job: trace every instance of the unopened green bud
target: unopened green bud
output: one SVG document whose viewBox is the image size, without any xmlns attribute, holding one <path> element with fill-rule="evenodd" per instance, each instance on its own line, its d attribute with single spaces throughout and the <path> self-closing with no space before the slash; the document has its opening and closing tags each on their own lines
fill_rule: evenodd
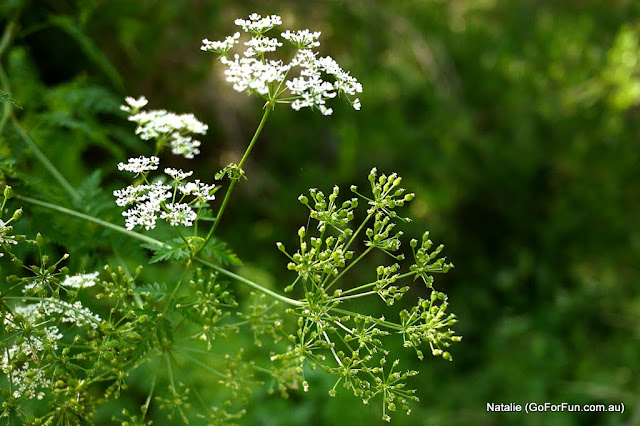
<svg viewBox="0 0 640 426">
<path fill-rule="evenodd" d="M 5 200 L 6 199 L 8 199 L 12 198 L 13 194 L 12 186 L 6 185 L 3 192 Z"/>
<path fill-rule="evenodd" d="M 36 244 L 40 247 L 42 247 L 44 243 L 44 241 L 42 236 L 39 232 L 36 237 Z"/>
<path fill-rule="evenodd" d="M 22 208 L 20 208 L 15 211 L 14 212 L 12 216 L 12 220 L 17 221 L 21 217 L 23 212 Z"/>
</svg>

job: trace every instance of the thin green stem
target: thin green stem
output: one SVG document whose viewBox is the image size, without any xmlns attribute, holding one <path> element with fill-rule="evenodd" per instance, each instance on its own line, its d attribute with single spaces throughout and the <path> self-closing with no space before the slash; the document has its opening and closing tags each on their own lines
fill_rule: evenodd
<svg viewBox="0 0 640 426">
<path fill-rule="evenodd" d="M 346 295 L 366 289 L 366 288 L 374 286 L 378 281 L 374 281 L 369 283 L 361 285 L 360 286 L 349 289 L 342 292 L 342 296 Z M 403 274 L 397 275 L 396 280 L 402 279 L 409 276 L 415 275 L 415 272 L 411 271 L 412 272 L 407 272 Z"/>
<path fill-rule="evenodd" d="M 166 244 L 151 237 L 128 230 L 122 227 L 82 213 L 56 205 L 17 194 L 13 194 L 15 198 L 37 205 L 54 210 L 89 221 L 136 239 L 143 241 L 147 243 L 154 244 L 162 247 L 167 245 Z"/>
<path fill-rule="evenodd" d="M 10 95 L 9 80 L 1 64 L 1 61 L 4 54 L 11 42 L 16 26 L 14 22 L 10 22 L 6 27 L 0 41 L 0 85 L 3 91 Z M 0 134 L 12 113 L 11 102 L 5 101 L 2 115 L 0 118 Z"/>
<path fill-rule="evenodd" d="M 203 244 L 195 254 L 197 255 L 206 245 L 214 233 L 226 208 L 231 195 L 239 178 L 240 177 L 234 177 L 231 181 L 219 210 L 217 214 L 214 222 Z M 247 159 L 261 132 L 272 108 L 267 106 L 261 120 L 251 141 L 239 163 L 237 166 L 239 171 L 241 171 L 243 165 Z"/>
<path fill-rule="evenodd" d="M 201 264 L 222 274 L 239 281 L 267 295 L 285 303 L 295 306 L 302 306 L 304 302 L 296 300 L 283 296 L 245 278 L 231 272 L 223 268 L 199 258 L 197 258 L 194 260 Z"/>
<path fill-rule="evenodd" d="M 157 367 L 154 377 L 150 391 L 145 401 L 145 403 L 142 408 L 142 412 L 141 421 L 145 422 L 144 421 L 144 420 L 148 412 L 149 407 L 155 388 L 160 369 L 158 368 Z"/>
<path fill-rule="evenodd" d="M 379 325 L 384 326 L 390 329 L 397 331 L 402 331 L 403 329 L 401 325 L 389 321 L 383 320 L 377 318 L 369 317 L 372 322 Z M 343 315 L 353 316 L 354 312 L 338 308 L 333 307 L 329 310 Z"/>
<path fill-rule="evenodd" d="M 13 123 L 19 135 L 22 139 L 30 148 L 37 158 L 59 183 L 71 196 L 74 200 L 79 201 L 81 197 L 78 193 L 69 183 L 66 179 L 55 167 L 38 147 L 31 137 L 27 134 L 15 118 L 13 118 Z"/>
<path fill-rule="evenodd" d="M 353 261 L 336 276 L 329 284 L 325 286 L 325 290 L 327 290 L 331 288 L 346 272 L 356 264 L 370 252 L 373 248 L 373 246 L 370 246 Z M 325 281 L 326 282 L 330 276 L 330 274 Z"/>
<path fill-rule="evenodd" d="M 15 198 L 34 204 L 57 211 L 89 221 L 108 228 L 133 238 L 162 247 L 166 247 L 166 244 L 151 237 L 128 230 L 124 228 L 79 212 L 75 211 L 46 202 L 15 194 Z M 300 306 L 304 304 L 303 302 L 288 298 L 270 290 L 256 283 L 211 263 L 199 258 L 193 259 L 201 264 L 222 274 L 241 282 L 269 296 L 288 304 L 296 306 Z"/>
<path fill-rule="evenodd" d="M 176 295 L 189 269 L 189 267 L 190 261 L 189 261 L 185 268 L 185 269 L 180 278 L 178 282 L 174 288 L 167 301 L 163 314 L 166 314 L 169 308 L 171 303 Z"/>
<path fill-rule="evenodd" d="M 350 239 L 347 243 L 344 248 L 346 252 L 350 246 L 353 242 L 357 236 L 362 230 L 373 215 L 373 211 L 372 213 L 369 213 L 357 230 L 354 233 Z"/>
</svg>

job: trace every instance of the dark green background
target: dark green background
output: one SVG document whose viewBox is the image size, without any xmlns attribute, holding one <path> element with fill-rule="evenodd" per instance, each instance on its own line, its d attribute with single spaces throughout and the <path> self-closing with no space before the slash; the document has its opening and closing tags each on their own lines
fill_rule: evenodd
<svg viewBox="0 0 640 426">
<path fill-rule="evenodd" d="M 118 209 L 100 207 L 111 191 L 127 183 L 115 165 L 127 157 L 149 154 L 151 149 L 131 136 L 133 129 L 117 109 L 125 95 L 146 95 L 151 107 L 193 113 L 211 127 L 196 161 L 171 160 L 177 166 L 193 169 L 206 182 L 229 161 L 238 161 L 259 120 L 261 102 L 228 88 L 214 56 L 200 51 L 201 39 L 219 40 L 235 31 L 233 20 L 254 13 L 282 15 L 285 28 L 322 30 L 322 55 L 330 55 L 363 83 L 362 111 L 353 111 L 346 102 L 333 104 L 334 116 L 279 107 L 272 115 L 246 168 L 249 180 L 239 185 L 219 232 L 246 263 L 240 271 L 281 291 L 288 279 L 286 260 L 275 248 L 275 240 L 293 248 L 298 227 L 306 223 L 306 209 L 296 199 L 311 186 L 327 191 L 334 185 L 363 184 L 370 167 L 403 175 L 405 186 L 418 195 L 406 210 L 415 220 L 403 230 L 417 237 L 427 228 L 456 267 L 448 275 L 437 277 L 436 288 L 447 293 L 463 340 L 452 347 L 453 363 L 430 357 L 420 364 L 409 351 L 402 365 L 422 370 L 412 383 L 421 399 L 409 417 L 397 413 L 394 424 L 526 425 L 640 424 L 639 366 L 640 362 L 640 114 L 640 3 L 634 0 L 534 1 L 449 0 L 415 1 L 111 1 L 5 0 L 0 5 L 0 29 L 11 20 L 20 26 L 15 41 L 1 59 L 10 83 L 11 95 L 23 108 L 15 111 L 41 148 L 75 186 L 88 185 L 86 178 L 99 169 L 105 191 L 96 193 L 94 215 L 122 224 Z M 312 371 L 309 394 L 295 393 L 286 401 L 257 389 L 244 422 L 253 425 L 380 424 L 380 406 L 363 406 L 350 395 L 329 399 L 330 378 Z M 108 244 L 89 257 L 81 254 L 109 232 L 56 217 L 54 226 L 43 233 L 72 255 L 70 266 L 82 271 L 114 257 Z M 532 402 L 625 404 L 626 414 L 546 414 L 486 413 L 486 402 Z M 0 146 L 0 155 L 16 157 L 19 170 L 50 180 L 40 165 L 16 144 L 11 151 Z M 93 238 L 69 237 L 67 229 L 81 229 Z M 62 193 L 45 195 L 71 207 Z M 31 232 L 38 231 L 38 220 L 27 218 Z"/>
</svg>

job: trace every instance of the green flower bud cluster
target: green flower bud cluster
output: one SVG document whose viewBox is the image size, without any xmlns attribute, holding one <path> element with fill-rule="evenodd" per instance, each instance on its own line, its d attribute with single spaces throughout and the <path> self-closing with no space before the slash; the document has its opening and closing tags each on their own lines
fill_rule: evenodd
<svg viewBox="0 0 640 426">
<path fill-rule="evenodd" d="M 421 278 L 429 288 L 433 288 L 433 276 L 428 274 L 435 273 L 445 273 L 455 266 L 450 263 L 446 263 L 446 258 L 437 258 L 444 248 L 444 245 L 439 245 L 434 251 L 429 252 L 433 244 L 429 237 L 429 232 L 425 232 L 422 237 L 422 241 L 418 251 L 415 250 L 418 245 L 418 240 L 412 239 L 410 243 L 415 261 L 415 264 L 410 267 L 410 270 L 416 274 L 416 278 Z"/>
<path fill-rule="evenodd" d="M 327 198 L 323 192 L 313 188 L 309 190 L 312 200 L 312 205 L 309 204 L 309 200 L 306 196 L 302 195 L 297 199 L 310 209 L 310 218 L 318 221 L 317 227 L 319 231 L 324 232 L 327 225 L 339 230 L 344 229 L 354 218 L 353 210 L 358 206 L 358 202 L 357 198 L 345 201 L 339 206 L 335 203 L 339 194 L 339 187 L 334 186 L 332 193 Z"/>
<path fill-rule="evenodd" d="M 288 254 L 282 243 L 277 244 L 278 249 L 284 253 L 292 261 L 288 263 L 287 268 L 297 272 L 299 276 L 306 285 L 307 281 L 317 284 L 321 282 L 326 276 L 337 276 L 339 272 L 353 256 L 353 251 L 346 250 L 346 238 L 351 235 L 351 231 L 346 231 L 338 235 L 337 237 L 329 236 L 325 238 L 311 237 L 308 244 L 306 241 L 306 231 L 304 227 L 301 227 L 298 232 L 300 240 L 300 249 L 292 256 Z M 295 283 L 285 288 L 286 292 L 293 290 Z"/>
<path fill-rule="evenodd" d="M 444 293 L 433 290 L 429 300 L 420 299 L 417 305 L 412 308 L 411 311 L 404 310 L 400 312 L 401 326 L 405 347 L 412 347 L 415 349 L 419 359 L 423 359 L 423 352 L 417 348 L 423 343 L 428 343 L 433 356 L 441 356 L 447 360 L 452 360 L 450 353 L 442 349 L 450 346 L 450 342 L 459 342 L 462 336 L 455 336 L 453 331 L 448 328 L 457 322 L 455 315 L 446 312 L 448 306 L 447 297 Z"/>
<path fill-rule="evenodd" d="M 409 291 L 411 282 L 420 277 L 429 288 L 433 289 L 433 272 L 447 272 L 452 266 L 439 257 L 443 247 L 430 252 L 432 244 L 426 232 L 419 247 L 417 239 L 410 242 L 415 263 L 403 272 L 399 263 L 376 266 L 376 280 L 359 285 L 344 279 L 346 273 L 374 250 L 379 250 L 398 263 L 406 258 L 400 251 L 403 232 L 396 229 L 399 221 L 407 222 L 411 219 L 398 216 L 395 210 L 414 198 L 414 194 L 405 194 L 405 189 L 400 187 L 402 179 L 395 173 L 389 175 L 379 174 L 375 168 L 369 174 L 371 196 L 361 195 L 354 186 L 351 191 L 367 201 L 366 216 L 360 225 L 352 227 L 358 205 L 357 199 L 338 202 L 339 189 L 335 187 L 329 196 L 316 189 L 310 189 L 311 199 L 303 194 L 298 200 L 310 209 L 309 221 L 317 221 L 316 230 L 308 231 L 309 225 L 298 230 L 300 249 L 290 256 L 281 242 L 276 245 L 289 259 L 288 269 L 296 272 L 297 276 L 284 290 L 290 292 L 301 282 L 304 297 L 299 301 L 303 304 L 286 312 L 298 316 L 298 328 L 295 334 L 286 335 L 291 344 L 287 353 L 272 355 L 272 360 L 300 364 L 298 369 L 303 379 L 304 364 L 322 369 L 338 377 L 329 394 L 335 396 L 339 383 L 366 402 L 379 395 L 383 398 L 383 419 L 390 420 L 389 413 L 399 409 L 409 412 L 408 403 L 417 400 L 411 390 L 406 389 L 406 380 L 418 372 L 396 372 L 397 359 L 388 372 L 385 366 L 387 357 L 391 356 L 386 341 L 399 333 L 403 336 L 405 348 L 413 347 L 420 360 L 424 358 L 420 347 L 427 344 L 433 355 L 451 359 L 451 355 L 444 350 L 451 342 L 461 340 L 448 328 L 456 322 L 454 314 L 446 314 L 447 305 L 445 294 L 433 290 L 430 301 L 419 299 L 414 307 L 402 310 L 397 322 L 370 316 L 363 312 L 342 309 L 341 305 L 348 300 L 367 297 L 379 298 L 389 306 L 394 305 Z M 360 238 L 361 248 L 355 248 Z"/>
</svg>

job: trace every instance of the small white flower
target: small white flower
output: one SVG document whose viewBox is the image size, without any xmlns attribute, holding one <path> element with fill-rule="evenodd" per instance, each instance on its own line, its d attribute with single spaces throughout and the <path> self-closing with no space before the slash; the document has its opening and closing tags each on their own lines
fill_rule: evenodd
<svg viewBox="0 0 640 426">
<path fill-rule="evenodd" d="M 250 15 L 248 20 L 238 19 L 235 20 L 235 24 L 241 27 L 245 32 L 249 32 L 255 34 L 263 34 L 273 28 L 274 26 L 283 24 L 280 16 L 274 15 L 268 16 L 263 18 L 258 14 L 254 13 Z"/>
<path fill-rule="evenodd" d="M 127 164 L 123 163 L 122 162 L 118 164 L 118 169 L 130 172 L 137 174 L 143 173 L 152 170 L 157 170 L 159 162 L 159 158 L 154 156 L 148 158 L 143 156 L 141 156 L 137 158 L 129 158 Z"/>
<path fill-rule="evenodd" d="M 274 38 L 262 37 L 257 38 L 255 37 L 248 41 L 244 43 L 248 48 L 243 54 L 248 57 L 260 55 L 264 55 L 264 53 L 276 51 L 277 47 L 281 47 L 283 44 Z"/>
<path fill-rule="evenodd" d="M 201 46 L 201 50 L 206 51 L 214 52 L 222 54 L 226 54 L 235 44 L 237 44 L 240 37 L 240 33 L 236 32 L 231 36 L 226 37 L 224 41 L 210 41 L 207 39 L 202 40 L 203 45 Z"/>
<path fill-rule="evenodd" d="M 322 32 L 310 32 L 308 29 L 291 32 L 293 31 L 288 30 L 282 33 L 281 32 L 281 36 L 300 49 L 307 49 L 321 46 L 318 40 Z"/>
<path fill-rule="evenodd" d="M 188 159 L 193 159 L 195 155 L 199 154 L 200 150 L 197 148 L 201 145 L 200 141 L 195 140 L 189 136 L 182 136 L 176 133 L 174 133 L 170 142 L 171 149 L 173 154 L 177 155 L 181 155 Z"/>
<path fill-rule="evenodd" d="M 69 288 L 78 288 L 80 289 L 95 286 L 98 276 L 98 272 L 94 272 L 87 274 L 79 274 L 67 277 L 61 284 L 61 286 Z"/>
<path fill-rule="evenodd" d="M 357 97 L 353 102 L 352 106 L 353 106 L 354 109 L 359 111 L 361 108 L 361 104 L 359 99 Z"/>
<path fill-rule="evenodd" d="M 130 97 L 126 97 L 125 102 L 129 105 L 121 105 L 121 110 L 128 112 L 138 112 L 142 108 L 147 105 L 148 101 L 144 96 L 141 96 L 137 99 Z"/>
<path fill-rule="evenodd" d="M 160 218 L 168 220 L 171 226 L 193 226 L 193 221 L 197 218 L 197 214 L 193 211 L 189 205 L 182 203 L 171 203 L 166 205 L 167 211 L 162 211 Z"/>
<path fill-rule="evenodd" d="M 13 235 L 9 235 L 9 232 L 12 232 L 13 227 L 6 222 L 0 219 L 0 246 L 7 244 L 16 245 L 17 243 L 16 237 Z"/>
<path fill-rule="evenodd" d="M 166 139 L 171 147 L 173 153 L 184 156 L 191 159 L 201 151 L 197 150 L 201 143 L 187 135 L 194 133 L 199 134 L 206 134 L 208 126 L 197 120 L 193 114 L 182 114 L 180 115 L 163 110 L 153 110 L 151 111 L 142 111 L 130 116 L 129 119 L 137 124 L 136 132 L 142 140 L 149 140 L 162 138 Z"/>
<path fill-rule="evenodd" d="M 178 190 L 185 195 L 193 195 L 203 200 L 207 201 L 211 201 L 215 199 L 215 195 L 213 193 L 216 185 L 210 185 L 202 183 L 198 180 L 195 180 L 195 182 L 189 182 L 184 185 L 178 186 Z"/>
<path fill-rule="evenodd" d="M 192 175 L 194 171 L 185 172 L 181 170 L 177 169 L 170 168 L 166 168 L 165 167 L 164 172 L 175 180 L 180 181 Z"/>
</svg>

